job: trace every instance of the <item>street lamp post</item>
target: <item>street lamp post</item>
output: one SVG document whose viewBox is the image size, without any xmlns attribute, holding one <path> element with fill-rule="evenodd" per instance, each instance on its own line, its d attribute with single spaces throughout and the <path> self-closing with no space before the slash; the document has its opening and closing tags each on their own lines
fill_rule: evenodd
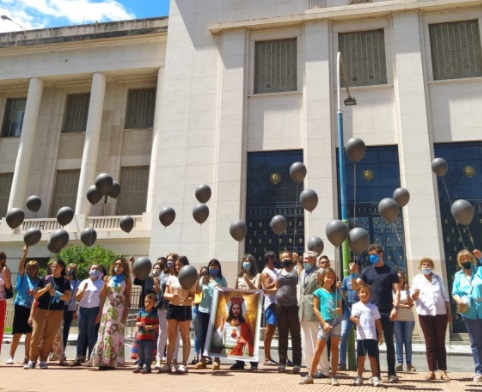
<svg viewBox="0 0 482 392">
<path fill-rule="evenodd" d="M 345 223 L 349 225 L 347 214 L 346 192 L 345 169 L 344 135 L 343 132 L 343 114 L 341 108 L 341 76 L 343 64 L 343 60 L 340 51 L 337 54 L 337 132 L 339 152 L 338 156 L 339 172 L 339 179 L 341 220 Z M 354 340 L 353 331 L 352 329 L 348 341 L 348 365 L 349 369 L 356 369 L 356 362 Z M 349 273 L 350 252 L 348 242 L 346 239 L 342 245 L 342 249 L 343 277 L 347 277 Z M 347 92 L 347 96 L 344 100 L 344 105 L 356 105 L 356 99 L 350 95 L 347 81 L 345 76 L 345 87 Z"/>
</svg>

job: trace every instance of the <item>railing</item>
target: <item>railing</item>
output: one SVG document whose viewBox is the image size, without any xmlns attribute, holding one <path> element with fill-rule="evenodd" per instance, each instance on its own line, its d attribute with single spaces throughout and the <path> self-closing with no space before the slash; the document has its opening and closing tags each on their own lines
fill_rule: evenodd
<svg viewBox="0 0 482 392">
<path fill-rule="evenodd" d="M 42 218 L 40 219 L 25 219 L 21 227 L 21 228 L 14 229 L 16 233 L 18 229 L 22 233 L 32 228 L 37 228 L 43 231 L 53 231 L 63 228 L 58 222 L 56 218 Z"/>
<path fill-rule="evenodd" d="M 120 229 L 120 220 L 123 216 L 118 216 L 96 217 L 92 216 L 88 217 L 86 222 L 88 227 L 92 227 L 98 231 L 107 230 Z M 134 220 L 134 227 L 142 226 L 142 218 L 141 214 L 136 216 L 131 216 Z"/>
</svg>

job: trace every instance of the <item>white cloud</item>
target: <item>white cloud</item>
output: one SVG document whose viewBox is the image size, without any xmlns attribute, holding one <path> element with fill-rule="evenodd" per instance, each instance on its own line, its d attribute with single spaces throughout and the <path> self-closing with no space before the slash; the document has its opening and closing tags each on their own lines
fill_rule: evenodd
<svg viewBox="0 0 482 392">
<path fill-rule="evenodd" d="M 0 19 L 0 32 L 15 31 L 21 30 L 18 24 L 26 29 L 33 29 L 49 27 L 56 27 L 75 24 L 79 24 L 134 19 L 135 15 L 131 13 L 124 7 L 120 1 L 112 0 L 6 0 L 0 0 L 0 15 L 7 15 L 13 22 Z"/>
</svg>

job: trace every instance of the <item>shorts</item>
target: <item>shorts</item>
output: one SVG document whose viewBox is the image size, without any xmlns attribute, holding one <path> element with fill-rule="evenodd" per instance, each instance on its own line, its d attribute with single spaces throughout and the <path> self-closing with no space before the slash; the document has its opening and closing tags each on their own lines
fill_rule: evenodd
<svg viewBox="0 0 482 392">
<path fill-rule="evenodd" d="M 337 318 L 333 320 L 326 320 L 327 323 L 333 327 L 330 331 L 325 331 L 321 326 L 320 324 L 317 337 L 318 340 L 326 341 L 325 342 L 329 340 L 330 337 L 337 337 L 339 338 L 341 334 L 341 318 Z"/>
<path fill-rule="evenodd" d="M 167 320 L 172 319 L 180 321 L 185 321 L 192 320 L 192 307 L 190 306 L 178 306 L 170 304 L 169 303 L 167 309 L 166 318 Z"/>
<path fill-rule="evenodd" d="M 32 326 L 28 325 L 28 321 L 30 314 L 30 308 L 18 305 L 14 305 L 14 313 L 12 333 L 15 334 L 27 334 L 32 333 Z"/>
<path fill-rule="evenodd" d="M 272 304 L 267 308 L 265 310 L 265 315 L 266 325 L 268 325 L 277 326 L 277 319 L 276 315 L 275 306 L 276 305 Z"/>
<path fill-rule="evenodd" d="M 370 357 L 377 358 L 378 358 L 379 354 L 378 342 L 376 340 L 372 339 L 367 339 L 365 340 L 357 340 L 357 356 L 360 357 L 364 357 L 367 353 Z"/>
</svg>

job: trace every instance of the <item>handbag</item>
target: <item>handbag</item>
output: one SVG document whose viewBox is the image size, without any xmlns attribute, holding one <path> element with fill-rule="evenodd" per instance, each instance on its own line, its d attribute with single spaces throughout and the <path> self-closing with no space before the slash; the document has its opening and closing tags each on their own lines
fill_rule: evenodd
<svg viewBox="0 0 482 392">
<path fill-rule="evenodd" d="M 5 294 L 5 298 L 8 299 L 14 298 L 13 297 L 13 291 L 12 287 L 8 288 L 4 287 Z"/>
</svg>

